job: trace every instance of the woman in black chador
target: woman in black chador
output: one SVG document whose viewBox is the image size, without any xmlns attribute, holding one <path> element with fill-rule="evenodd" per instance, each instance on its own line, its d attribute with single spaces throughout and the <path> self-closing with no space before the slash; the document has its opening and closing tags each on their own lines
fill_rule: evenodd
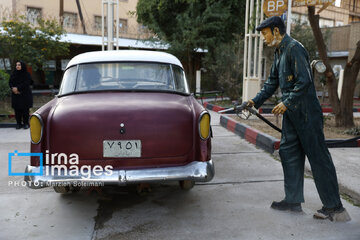
<svg viewBox="0 0 360 240">
<path fill-rule="evenodd" d="M 12 108 L 14 108 L 17 124 L 16 129 L 20 129 L 22 126 L 25 130 L 29 128 L 29 110 L 33 105 L 33 99 L 31 89 L 30 87 L 32 80 L 30 75 L 26 68 L 26 64 L 20 61 L 16 61 L 16 66 L 14 71 L 11 75 L 9 83 L 12 93 Z"/>
</svg>

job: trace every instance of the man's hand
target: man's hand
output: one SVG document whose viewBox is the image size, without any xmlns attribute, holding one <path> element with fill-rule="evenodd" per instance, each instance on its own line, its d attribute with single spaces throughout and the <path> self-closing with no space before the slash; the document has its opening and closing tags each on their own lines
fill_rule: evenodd
<svg viewBox="0 0 360 240">
<path fill-rule="evenodd" d="M 20 92 L 19 92 L 17 87 L 13 87 L 12 90 L 13 93 L 16 94 L 20 94 Z"/>
<path fill-rule="evenodd" d="M 250 108 L 254 106 L 256 104 L 252 101 L 254 100 L 249 99 L 251 100 L 248 100 L 247 107 L 249 107 Z"/>
<path fill-rule="evenodd" d="M 284 113 L 287 109 L 287 108 L 283 103 L 282 101 L 281 103 L 280 103 L 273 108 L 272 113 L 276 115 L 280 114 L 284 114 Z"/>
</svg>

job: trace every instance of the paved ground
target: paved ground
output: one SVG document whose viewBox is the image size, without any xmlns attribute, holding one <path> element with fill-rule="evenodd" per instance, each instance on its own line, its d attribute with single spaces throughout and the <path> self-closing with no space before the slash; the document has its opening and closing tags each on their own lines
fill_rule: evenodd
<svg viewBox="0 0 360 240">
<path fill-rule="evenodd" d="M 356 148 L 330 148 L 329 150 L 332 156 L 333 161 L 336 167 L 339 186 L 340 188 L 340 192 L 344 193 L 352 197 L 353 202 L 360 206 L 360 186 L 359 182 L 360 178 L 360 147 Z M 306 161 L 306 169 L 309 170 L 311 169 L 308 161 Z"/>
<path fill-rule="evenodd" d="M 214 135 L 213 142 L 213 159 L 216 165 L 216 176 L 212 182 L 197 185 L 189 192 L 181 191 L 176 184 L 154 185 L 151 193 L 140 196 L 134 193 L 133 188 L 105 188 L 103 196 L 94 193 L 89 194 L 85 191 L 76 194 L 64 195 L 55 194 L 52 189 L 32 190 L 25 187 L 8 186 L 9 181 L 21 181 L 22 177 L 8 177 L 7 172 L 7 153 L 16 149 L 20 152 L 28 151 L 29 133 L 24 130 L 0 129 L 0 160 L 4 166 L 0 172 L 0 239 L 160 239 L 299 239 L 360 240 L 360 209 L 344 201 L 345 206 L 351 215 L 353 221 L 346 223 L 337 223 L 315 220 L 312 215 L 321 205 L 312 179 L 305 179 L 305 194 L 306 202 L 303 206 L 304 213 L 298 214 L 276 211 L 268 208 L 272 200 L 280 200 L 283 196 L 283 178 L 281 164 L 270 155 L 248 143 L 220 126 L 217 114 L 212 113 Z M 13 171 L 21 171 L 27 163 L 25 159 L 13 164 Z"/>
</svg>

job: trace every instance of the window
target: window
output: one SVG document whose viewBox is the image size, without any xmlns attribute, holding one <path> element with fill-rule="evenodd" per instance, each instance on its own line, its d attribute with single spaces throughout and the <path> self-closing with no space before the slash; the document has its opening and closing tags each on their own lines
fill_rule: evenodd
<svg viewBox="0 0 360 240">
<path fill-rule="evenodd" d="M 27 7 L 27 21 L 28 21 L 32 24 L 36 25 L 37 23 L 37 19 L 42 17 L 42 10 L 41 8 Z"/>
<path fill-rule="evenodd" d="M 43 65 L 43 69 L 47 71 L 55 71 L 56 69 L 56 61 L 54 60 L 47 60 Z"/>
<path fill-rule="evenodd" d="M 61 62 L 61 70 L 64 71 L 65 71 L 65 70 L 67 66 L 70 61 L 70 59 L 62 59 Z"/>
<path fill-rule="evenodd" d="M 0 69 L 3 70 L 11 70 L 11 66 L 10 61 L 8 58 L 3 59 L 5 58 L 0 58 Z"/>
<path fill-rule="evenodd" d="M 145 33 L 149 32 L 148 31 L 148 28 L 145 26 L 141 24 L 139 24 L 138 27 L 138 31 L 140 34 Z"/>
<path fill-rule="evenodd" d="M 340 21 L 336 21 L 335 25 L 338 26 L 343 26 L 344 24 L 344 22 Z"/>
<path fill-rule="evenodd" d="M 335 3 L 336 8 L 337 7 L 341 7 L 341 0 L 336 0 Z"/>
<path fill-rule="evenodd" d="M 309 24 L 308 20 L 307 15 L 306 15 L 295 13 L 292 14 L 292 18 L 291 20 L 292 24 L 297 24 L 297 23 L 301 24 L 306 23 L 308 26 Z"/>
<path fill-rule="evenodd" d="M 127 33 L 128 29 L 128 23 L 127 19 L 119 19 L 119 32 L 122 33 Z"/>
<path fill-rule="evenodd" d="M 187 84 L 184 72 L 182 68 L 174 65 L 157 63 L 147 63 L 121 62 L 119 63 L 100 63 L 82 64 L 78 66 L 78 71 L 76 67 L 72 67 L 65 72 L 60 90 L 60 95 L 72 92 L 93 91 L 115 90 L 128 91 L 128 90 L 135 91 L 151 90 L 152 91 L 168 91 L 184 93 L 189 93 Z"/>
<path fill-rule="evenodd" d="M 78 25 L 78 20 L 77 15 L 76 13 L 64 12 L 63 17 L 63 27 L 66 28 L 76 28 Z"/>
<path fill-rule="evenodd" d="M 126 19 L 119 19 L 119 32 L 122 33 L 127 33 L 128 29 L 128 20 Z M 102 17 L 100 16 L 94 16 L 94 29 L 100 31 L 102 27 Z M 105 31 L 107 28 L 107 20 L 105 15 L 104 20 L 104 25 Z M 114 32 L 115 30 L 116 24 L 116 20 L 114 20 Z"/>
<path fill-rule="evenodd" d="M 333 27 L 334 25 L 334 21 L 329 19 L 324 19 L 320 18 L 319 23 L 320 28 L 325 27 Z"/>
<path fill-rule="evenodd" d="M 184 71 L 178 66 L 172 65 L 173 72 L 174 76 L 174 80 L 176 92 L 177 91 L 185 93 L 189 93 L 189 89 L 188 88 Z"/>
<path fill-rule="evenodd" d="M 94 29 L 100 31 L 102 28 L 102 17 L 100 16 L 94 16 Z M 106 16 L 105 15 L 104 20 L 105 30 L 107 27 Z"/>
<path fill-rule="evenodd" d="M 75 66 L 66 70 L 62 81 L 59 93 L 60 95 L 69 93 L 74 91 L 76 81 L 77 71 L 77 67 Z"/>
</svg>

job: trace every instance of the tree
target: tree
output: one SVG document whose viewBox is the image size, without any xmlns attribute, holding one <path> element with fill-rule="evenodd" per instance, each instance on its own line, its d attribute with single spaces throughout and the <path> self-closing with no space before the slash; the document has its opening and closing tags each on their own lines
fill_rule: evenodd
<svg viewBox="0 0 360 240">
<path fill-rule="evenodd" d="M 212 85 L 220 89 L 224 89 L 226 96 L 230 97 L 230 99 L 239 99 L 241 95 L 242 86 L 243 62 L 243 55 L 244 45 L 243 36 L 237 35 L 235 39 L 231 42 L 222 44 L 214 50 L 213 56 L 205 55 L 203 61 L 207 68 L 211 71 L 208 76 L 212 78 L 218 80 Z"/>
<path fill-rule="evenodd" d="M 6 97 L 10 96 L 11 90 L 10 92 L 9 83 L 9 74 L 8 74 L 4 71 L 0 70 L 0 101 L 4 100 Z"/>
<path fill-rule="evenodd" d="M 62 27 L 58 24 L 56 20 L 49 20 L 37 19 L 37 24 L 33 25 L 27 21 L 25 16 L 16 16 L 10 20 L 5 20 L 0 24 L 3 29 L 2 33 L 0 35 L 0 58 L 9 58 L 13 69 L 15 60 L 22 60 L 34 68 L 34 70 L 41 69 L 46 60 L 55 58 L 57 56 L 69 54 L 69 43 L 60 42 L 61 37 L 64 33 Z"/>
<path fill-rule="evenodd" d="M 332 69 L 327 56 L 327 52 L 326 47 L 322 33 L 319 26 L 319 15 L 315 15 L 315 6 L 308 6 L 308 18 L 315 37 L 318 49 L 319 55 L 321 59 L 324 63 L 326 67 L 325 75 L 328 88 L 329 97 L 330 101 L 335 117 L 336 126 L 352 127 L 354 126 L 353 113 L 353 99 L 357 76 L 359 72 L 360 64 L 360 40 L 357 44 L 357 48 L 355 54 L 350 62 L 348 62 L 345 68 L 344 75 L 344 79 L 341 96 L 340 100 L 337 91 L 337 83 Z"/>
<path fill-rule="evenodd" d="M 312 29 L 308 24 L 306 21 L 301 22 L 301 20 L 295 20 L 291 30 L 291 36 L 298 41 L 303 44 L 309 55 L 310 62 L 313 60 L 318 59 L 317 53 L 317 49 L 316 40 L 313 33 Z M 327 29 L 321 29 L 325 44 L 330 38 L 330 31 Z"/>
<path fill-rule="evenodd" d="M 201 50 L 205 50 L 210 56 L 214 55 L 215 50 L 219 45 L 233 41 L 235 37 L 234 34 L 243 34 L 244 30 L 244 23 L 245 1 L 231 0 L 218 1 L 212 0 L 205 0 L 201 1 L 193 0 L 139 0 L 136 7 L 138 21 L 149 28 L 155 34 L 157 38 L 169 44 L 170 48 L 169 50 L 182 59 L 186 59 L 188 64 L 187 69 L 190 76 L 190 85 L 192 86 L 193 79 L 195 71 L 193 61 L 196 51 Z"/>
</svg>

